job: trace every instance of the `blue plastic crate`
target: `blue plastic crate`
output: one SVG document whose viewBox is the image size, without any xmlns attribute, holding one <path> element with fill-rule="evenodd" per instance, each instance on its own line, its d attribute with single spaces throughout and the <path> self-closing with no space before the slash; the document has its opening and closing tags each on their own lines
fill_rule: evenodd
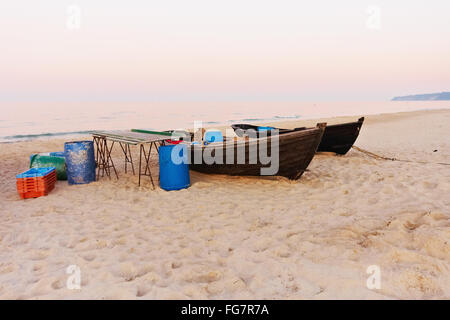
<svg viewBox="0 0 450 320">
<path fill-rule="evenodd" d="M 42 177 L 47 175 L 57 168 L 53 167 L 49 167 L 47 168 L 32 168 L 20 174 L 16 175 L 16 178 L 20 179 L 29 178 Z"/>
</svg>

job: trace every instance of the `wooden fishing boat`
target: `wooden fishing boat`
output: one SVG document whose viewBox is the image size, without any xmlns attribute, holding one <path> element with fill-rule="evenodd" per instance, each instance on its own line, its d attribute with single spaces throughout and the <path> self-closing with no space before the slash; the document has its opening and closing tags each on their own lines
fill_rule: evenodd
<svg viewBox="0 0 450 320">
<path fill-rule="evenodd" d="M 358 121 L 327 126 L 317 151 L 322 152 L 334 152 L 343 155 L 347 153 L 351 148 L 355 142 L 358 136 L 364 121 L 364 117 L 360 117 Z"/>
<path fill-rule="evenodd" d="M 282 176 L 292 179 L 299 179 L 308 166 L 315 154 L 324 132 L 327 123 L 319 123 L 316 127 L 299 131 L 288 132 L 281 135 L 237 140 L 220 142 L 216 142 L 206 145 L 190 145 L 189 159 L 190 169 L 200 172 L 207 173 L 246 176 L 275 175 Z M 269 173 L 274 163 L 276 155 L 278 158 L 278 164 L 276 172 Z M 278 143 L 278 155 L 272 153 L 272 143 Z M 216 157 L 219 161 L 212 163 L 207 157 Z M 267 158 L 272 158 L 269 164 Z M 268 157 L 261 156 L 261 154 Z M 265 168 L 266 173 L 263 172 Z"/>
<path fill-rule="evenodd" d="M 361 116 L 358 121 L 327 126 L 323 135 L 322 140 L 318 147 L 317 151 L 322 152 L 334 152 L 343 155 L 347 153 L 353 145 L 357 138 L 365 118 Z M 258 130 L 262 127 L 246 124 L 235 124 L 231 127 L 235 130 L 236 134 L 241 136 L 249 132 L 247 130 L 253 130 L 258 137 L 260 132 Z M 279 134 L 284 134 L 292 132 L 305 130 L 305 127 L 298 127 L 300 128 L 288 129 L 279 129 Z"/>
</svg>

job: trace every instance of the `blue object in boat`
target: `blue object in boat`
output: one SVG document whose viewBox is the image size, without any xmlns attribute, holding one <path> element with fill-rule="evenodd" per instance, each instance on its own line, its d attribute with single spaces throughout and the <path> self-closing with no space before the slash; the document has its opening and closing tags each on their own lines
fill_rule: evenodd
<svg viewBox="0 0 450 320">
<path fill-rule="evenodd" d="M 188 153 L 187 146 L 184 144 L 179 144 L 177 145 L 171 145 L 161 146 L 159 149 L 159 173 L 160 187 L 167 191 L 184 189 L 189 187 L 190 185 L 189 167 L 187 159 Z"/>
<path fill-rule="evenodd" d="M 259 126 L 257 130 L 260 131 L 269 131 L 275 129 L 274 127 L 260 126 Z"/>
<path fill-rule="evenodd" d="M 96 166 L 95 161 L 94 150 L 94 146 L 92 141 L 76 141 L 72 142 L 66 142 L 64 146 L 65 161 L 66 161 L 68 184 L 86 184 L 96 180 L 95 170 Z"/>
<path fill-rule="evenodd" d="M 57 169 L 54 167 L 48 167 L 44 168 L 32 168 L 20 174 L 16 175 L 16 178 L 21 178 L 19 179 L 28 178 L 43 177 L 51 172 Z"/>
<path fill-rule="evenodd" d="M 206 143 L 219 142 L 223 142 L 223 136 L 221 131 L 215 130 L 211 130 L 204 133 L 204 141 L 208 142 Z"/>
</svg>

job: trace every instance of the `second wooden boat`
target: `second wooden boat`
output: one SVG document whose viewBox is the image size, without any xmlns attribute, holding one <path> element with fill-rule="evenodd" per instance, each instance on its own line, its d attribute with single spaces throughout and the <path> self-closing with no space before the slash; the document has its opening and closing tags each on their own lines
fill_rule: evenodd
<svg viewBox="0 0 450 320">
<path fill-rule="evenodd" d="M 347 153 L 351 148 L 355 142 L 358 136 L 364 121 L 364 117 L 360 117 L 358 121 L 327 126 L 317 151 L 334 152 L 343 155 Z"/>
<path fill-rule="evenodd" d="M 317 151 L 322 152 L 334 152 L 343 155 L 347 153 L 353 145 L 358 136 L 365 118 L 361 116 L 358 121 L 326 126 L 326 128 L 321 141 L 318 147 Z M 260 131 L 259 130 L 260 126 L 256 126 L 247 124 L 235 124 L 231 126 L 235 131 L 237 135 L 241 136 L 245 134 L 250 130 L 254 131 L 258 137 Z M 308 128 L 302 127 L 298 128 L 290 129 L 282 129 L 278 128 L 280 134 L 284 134 L 293 132 L 306 130 Z"/>
</svg>

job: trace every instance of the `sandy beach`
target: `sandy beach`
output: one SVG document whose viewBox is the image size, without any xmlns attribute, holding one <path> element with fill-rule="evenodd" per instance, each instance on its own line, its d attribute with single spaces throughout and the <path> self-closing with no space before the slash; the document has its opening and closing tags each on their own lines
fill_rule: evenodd
<svg viewBox="0 0 450 320">
<path fill-rule="evenodd" d="M 113 158 L 119 171 L 120 180 L 104 178 L 87 185 L 69 186 L 66 181 L 58 181 L 54 190 L 46 197 L 21 200 L 16 190 L 15 175 L 27 170 L 31 153 L 63 150 L 66 139 L 38 140 L 0 145 L 0 299 L 390 299 L 450 299 L 450 166 L 435 163 L 450 163 L 450 109 L 368 116 L 355 145 L 380 155 L 428 163 L 388 161 L 375 159 L 354 149 L 344 156 L 325 153 L 317 154 L 300 180 L 290 181 L 284 178 L 252 178 L 202 174 L 191 171 L 191 187 L 180 191 L 153 190 L 148 179 L 138 188 L 136 176 L 124 173 L 122 157 L 117 147 Z M 324 120 L 330 124 L 354 120 L 359 117 L 338 118 L 277 123 L 279 127 L 309 126 Z M 81 289 L 67 289 L 67 267 L 77 265 L 81 272 Z M 369 289 L 366 284 L 368 266 L 378 266 L 381 274 L 379 289 Z"/>
</svg>

